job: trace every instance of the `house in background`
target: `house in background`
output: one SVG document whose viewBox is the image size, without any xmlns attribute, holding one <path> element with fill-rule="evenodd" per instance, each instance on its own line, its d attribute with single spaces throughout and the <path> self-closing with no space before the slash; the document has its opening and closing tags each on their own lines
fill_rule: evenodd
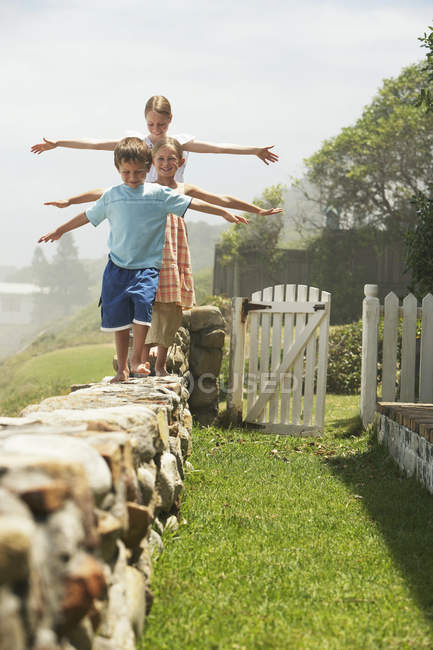
<svg viewBox="0 0 433 650">
<path fill-rule="evenodd" d="M 0 282 L 0 357 L 4 357 L 17 349 L 24 341 L 29 332 L 33 330 L 33 317 L 35 301 L 45 291 L 38 286 L 26 283 Z"/>
</svg>

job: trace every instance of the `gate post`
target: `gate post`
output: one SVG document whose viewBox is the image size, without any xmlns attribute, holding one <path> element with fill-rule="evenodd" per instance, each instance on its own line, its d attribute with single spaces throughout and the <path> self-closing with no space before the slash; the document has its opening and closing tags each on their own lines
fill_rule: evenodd
<svg viewBox="0 0 433 650">
<path fill-rule="evenodd" d="M 247 298 L 235 297 L 232 300 L 232 330 L 230 342 L 230 350 L 229 379 L 227 393 L 227 409 L 230 421 L 234 424 L 240 424 L 242 421 L 243 407 L 243 392 L 245 349 L 246 320 L 243 316 L 243 312 L 242 307 Z"/>
<path fill-rule="evenodd" d="M 377 394 L 377 367 L 378 345 L 378 328 L 380 313 L 380 302 L 378 297 L 378 285 L 366 284 L 364 288 L 365 297 L 363 301 L 362 324 L 362 354 L 361 377 L 361 401 L 360 406 L 362 422 L 364 427 L 373 422 L 376 408 Z"/>
</svg>

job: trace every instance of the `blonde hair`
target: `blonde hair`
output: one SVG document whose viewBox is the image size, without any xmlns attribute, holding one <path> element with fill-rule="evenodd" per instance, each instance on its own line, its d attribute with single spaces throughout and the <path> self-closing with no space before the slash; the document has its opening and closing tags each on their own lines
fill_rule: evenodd
<svg viewBox="0 0 433 650">
<path fill-rule="evenodd" d="M 114 150 L 114 163 L 117 169 L 119 169 L 119 165 L 123 162 L 130 162 L 130 161 L 142 163 L 148 172 L 152 163 L 152 156 L 149 148 L 146 143 L 139 138 L 135 137 L 128 137 L 119 141 Z"/>
<path fill-rule="evenodd" d="M 174 138 L 166 136 L 157 141 L 151 150 L 152 159 L 156 156 L 158 150 L 164 146 L 170 147 L 175 153 L 178 159 L 179 164 L 183 157 L 183 150 L 181 144 Z"/>
<path fill-rule="evenodd" d="M 145 118 L 150 111 L 154 111 L 165 115 L 169 118 L 173 117 L 172 116 L 171 107 L 168 99 L 163 96 L 152 96 L 146 103 L 144 112 Z"/>
</svg>

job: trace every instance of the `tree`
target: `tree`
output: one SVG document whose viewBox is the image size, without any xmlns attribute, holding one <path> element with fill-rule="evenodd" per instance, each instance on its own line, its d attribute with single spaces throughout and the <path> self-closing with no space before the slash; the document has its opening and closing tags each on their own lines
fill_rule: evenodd
<svg viewBox="0 0 433 650">
<path fill-rule="evenodd" d="M 54 304 L 61 308 L 63 314 L 69 314 L 74 306 L 86 304 L 89 297 L 89 280 L 87 272 L 79 260 L 78 255 L 78 251 L 71 233 L 67 233 L 58 242 L 56 252 L 51 265 L 47 284 L 50 289 L 50 293 Z"/>
<path fill-rule="evenodd" d="M 278 260 L 278 241 L 283 224 L 281 214 L 266 216 L 255 214 L 248 214 L 249 226 L 235 224 L 228 230 L 222 234 L 219 249 L 223 256 L 223 260 L 227 263 L 235 259 L 241 262 L 245 260 L 248 255 L 255 254 L 257 261 L 265 260 L 270 266 Z M 265 189 L 261 196 L 253 200 L 254 204 L 264 209 L 276 208 L 282 206 L 284 187 L 280 184 Z"/>
<path fill-rule="evenodd" d="M 46 259 L 43 251 L 40 246 L 37 246 L 34 251 L 31 266 L 31 270 L 33 281 L 36 284 L 43 289 L 49 285 L 50 271 L 50 265 Z"/>
<path fill-rule="evenodd" d="M 427 112 L 433 112 L 433 27 L 429 26 L 430 33 L 425 32 L 423 36 L 418 39 L 422 44 L 421 46 L 428 50 L 424 64 L 427 77 L 425 85 L 421 88 L 419 98 L 417 104 L 424 107 Z"/>
<path fill-rule="evenodd" d="M 420 298 L 430 292 L 433 293 L 433 252 L 432 248 L 433 236 L 433 198 L 429 197 L 422 193 L 418 193 L 414 198 L 417 219 L 414 227 L 408 230 L 405 236 L 406 242 L 406 263 L 411 272 L 413 288 Z"/>
<path fill-rule="evenodd" d="M 427 79 L 427 72 L 422 64 L 415 64 L 404 69 L 398 77 L 385 80 L 371 103 L 365 109 L 355 125 L 343 129 L 339 135 L 326 141 L 318 152 L 305 161 L 307 169 L 306 179 L 314 188 L 315 196 L 305 190 L 306 196 L 317 202 L 322 212 L 330 205 L 339 213 L 341 228 L 354 228 L 369 224 L 381 229 L 386 229 L 389 235 L 399 238 L 404 230 L 414 221 L 415 213 L 411 198 L 417 191 L 425 192 L 432 182 L 433 142 L 433 114 L 420 111 L 415 104 Z M 299 180 L 294 184 L 302 190 L 304 184 Z"/>
</svg>

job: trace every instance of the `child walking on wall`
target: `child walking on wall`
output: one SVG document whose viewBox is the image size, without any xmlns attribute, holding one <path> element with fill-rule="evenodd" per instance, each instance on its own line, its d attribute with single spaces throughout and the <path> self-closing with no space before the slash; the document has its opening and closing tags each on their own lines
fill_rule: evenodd
<svg viewBox="0 0 433 650">
<path fill-rule="evenodd" d="M 65 233 L 90 223 L 96 227 L 107 218 L 110 224 L 109 249 L 109 260 L 104 271 L 102 289 L 101 330 L 114 332 L 118 366 L 118 371 L 112 382 L 125 381 L 129 376 L 128 360 L 129 328 L 133 327 L 134 341 L 130 364 L 132 373 L 149 374 L 149 366 L 142 361 L 143 348 L 151 321 L 152 308 L 157 288 L 162 259 L 167 215 L 173 213 L 182 218 L 188 208 L 221 216 L 231 222 L 241 223 L 242 219 L 226 210 L 202 201 L 181 195 L 157 184 L 143 183 L 151 165 L 150 149 L 139 138 L 126 138 L 116 145 L 114 156 L 115 165 L 121 176 L 123 183 L 106 190 L 94 205 L 49 233 L 40 237 L 39 242 L 57 241 Z"/>
<path fill-rule="evenodd" d="M 184 220 L 173 214 L 168 214 L 162 263 L 152 316 L 152 321 L 143 350 L 142 362 L 148 362 L 151 346 L 158 346 L 155 370 L 157 376 L 167 375 L 166 362 L 168 349 L 173 342 L 176 332 L 180 325 L 182 317 L 182 310 L 191 308 L 195 303 L 190 254 Z M 192 185 L 175 181 L 177 171 L 184 163 L 182 147 L 175 139 L 166 137 L 156 143 L 152 151 L 153 165 L 157 174 L 157 183 L 170 188 L 175 192 L 227 208 L 242 210 L 263 215 L 279 213 L 282 209 L 265 210 L 235 197 L 214 194 Z M 94 190 L 63 201 L 50 202 L 46 204 L 59 207 L 66 207 L 73 204 L 95 200 L 102 194 L 104 190 Z M 246 222 L 245 217 L 238 217 L 240 222 Z"/>
<path fill-rule="evenodd" d="M 267 165 L 272 162 L 278 162 L 278 156 L 271 151 L 273 146 L 260 147 L 254 146 L 244 146 L 226 143 L 213 143 L 195 140 L 193 135 L 182 133 L 174 136 L 180 143 L 182 147 L 184 161 L 176 173 L 176 181 L 183 181 L 189 152 L 203 153 L 247 155 L 255 155 Z M 148 135 L 140 134 L 140 136 L 148 146 L 151 149 L 157 141 L 166 135 L 173 117 L 170 103 L 164 96 L 152 96 L 146 103 L 144 112 Z M 90 139 L 52 141 L 44 138 L 43 142 L 32 146 L 31 151 L 37 155 L 58 147 L 63 147 L 79 149 L 110 150 L 114 149 L 119 140 L 109 140 L 109 141 Z M 157 173 L 153 164 L 146 177 L 146 182 L 154 182 L 157 178 Z"/>
</svg>

